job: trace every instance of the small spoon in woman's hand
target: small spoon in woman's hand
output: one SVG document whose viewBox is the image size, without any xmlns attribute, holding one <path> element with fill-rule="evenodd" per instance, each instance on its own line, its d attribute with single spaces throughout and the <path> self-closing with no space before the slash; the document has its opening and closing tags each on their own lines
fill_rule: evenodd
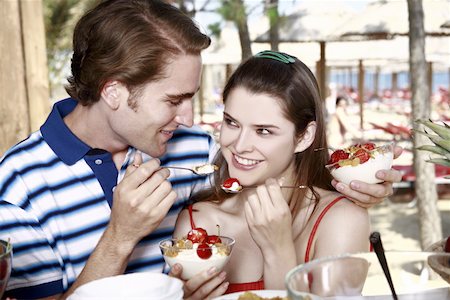
<svg viewBox="0 0 450 300">
<path fill-rule="evenodd" d="M 248 186 L 244 187 L 242 186 L 237 178 L 227 178 L 229 179 L 225 180 L 221 186 L 222 190 L 223 190 L 227 193 L 238 193 L 242 191 L 244 189 L 255 188 L 258 186 Z M 280 186 L 280 188 L 306 188 L 306 186 L 301 185 L 299 186 Z"/>
</svg>

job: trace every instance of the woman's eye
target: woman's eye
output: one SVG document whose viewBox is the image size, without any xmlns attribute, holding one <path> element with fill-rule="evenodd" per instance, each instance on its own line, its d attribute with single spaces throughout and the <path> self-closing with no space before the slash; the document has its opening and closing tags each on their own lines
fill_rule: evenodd
<svg viewBox="0 0 450 300">
<path fill-rule="evenodd" d="M 267 129 L 263 128 L 259 128 L 261 129 L 257 129 L 257 133 L 261 135 L 267 135 L 271 134 L 271 131 Z"/>
<path fill-rule="evenodd" d="M 227 118 L 224 118 L 224 122 L 228 125 L 233 127 L 237 127 L 238 126 L 236 122 L 231 119 Z"/>
</svg>

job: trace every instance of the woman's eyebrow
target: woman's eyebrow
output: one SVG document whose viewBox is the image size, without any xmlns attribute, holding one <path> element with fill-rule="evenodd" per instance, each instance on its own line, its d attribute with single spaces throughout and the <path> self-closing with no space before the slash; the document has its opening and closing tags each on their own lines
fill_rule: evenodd
<svg viewBox="0 0 450 300">
<path fill-rule="evenodd" d="M 271 124 L 257 124 L 255 125 L 254 126 L 254 127 L 259 128 L 274 128 L 279 129 L 279 127 L 275 125 Z M 236 122 L 238 121 L 232 117 L 232 116 L 225 112 L 223 112 L 223 115 L 228 118 Z"/>
</svg>

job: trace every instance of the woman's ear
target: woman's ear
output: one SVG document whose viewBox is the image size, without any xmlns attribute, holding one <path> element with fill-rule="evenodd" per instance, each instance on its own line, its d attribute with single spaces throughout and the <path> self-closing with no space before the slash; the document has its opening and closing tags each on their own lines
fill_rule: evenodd
<svg viewBox="0 0 450 300">
<path fill-rule="evenodd" d="M 122 95 L 124 91 L 124 87 L 123 84 L 117 81 L 108 81 L 103 87 L 101 93 L 101 98 L 111 109 L 116 110 L 118 109 L 120 105 L 121 99 L 124 95 Z"/>
<path fill-rule="evenodd" d="M 303 134 L 299 139 L 297 145 L 295 149 L 295 153 L 303 152 L 306 149 L 312 144 L 314 140 L 317 127 L 316 121 L 312 121 L 307 125 L 306 129 Z"/>
</svg>

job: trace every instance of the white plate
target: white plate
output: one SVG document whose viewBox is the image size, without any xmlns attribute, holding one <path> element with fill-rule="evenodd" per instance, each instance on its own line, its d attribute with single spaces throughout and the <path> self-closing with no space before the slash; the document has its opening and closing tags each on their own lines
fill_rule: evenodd
<svg viewBox="0 0 450 300">
<path fill-rule="evenodd" d="M 261 297 L 286 297 L 287 295 L 287 291 L 283 290 L 250 290 L 252 291 L 247 291 L 253 293 Z M 236 300 L 238 299 L 240 295 L 244 294 L 246 292 L 238 292 L 234 293 L 228 294 L 215 298 L 213 299 L 215 300 Z"/>
</svg>

